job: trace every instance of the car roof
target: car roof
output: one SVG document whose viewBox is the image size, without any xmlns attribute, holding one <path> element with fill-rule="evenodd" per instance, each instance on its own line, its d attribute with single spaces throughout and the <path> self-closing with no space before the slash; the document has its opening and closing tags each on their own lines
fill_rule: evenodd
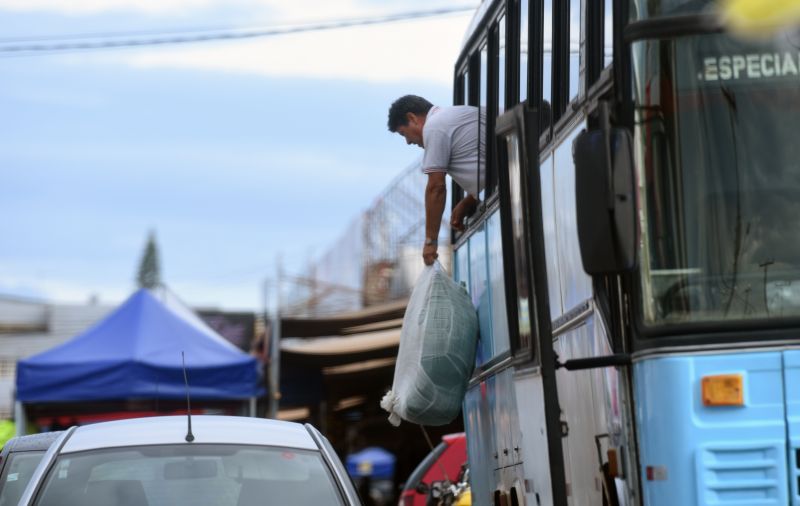
<svg viewBox="0 0 800 506">
<path fill-rule="evenodd" d="M 64 432 L 62 431 L 55 431 L 36 434 L 20 436 L 15 437 L 6 442 L 2 449 L 4 455 L 10 452 L 35 451 L 40 451 L 47 450 L 52 443 Z"/>
<path fill-rule="evenodd" d="M 142 418 L 105 422 L 78 427 L 65 443 L 60 453 L 70 453 L 103 448 L 152 445 L 176 444 L 222 444 L 276 446 L 297 449 L 318 450 L 316 443 L 304 426 L 296 423 L 264 419 L 228 416 L 197 415 L 190 417 L 194 441 L 190 443 L 186 441 L 188 423 L 187 416 L 174 416 Z"/>
</svg>

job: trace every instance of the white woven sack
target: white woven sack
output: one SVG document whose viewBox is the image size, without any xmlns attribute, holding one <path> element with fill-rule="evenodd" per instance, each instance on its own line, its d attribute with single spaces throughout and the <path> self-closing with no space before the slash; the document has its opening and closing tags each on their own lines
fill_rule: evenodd
<svg viewBox="0 0 800 506">
<path fill-rule="evenodd" d="M 396 426 L 403 420 L 423 425 L 443 425 L 449 423 L 459 414 L 467 385 L 473 370 L 477 343 L 478 325 L 477 314 L 465 289 L 450 279 L 437 262 L 434 266 L 425 267 L 412 292 L 403 320 L 399 349 L 392 388 L 381 401 L 381 407 L 390 413 L 389 422 Z"/>
</svg>

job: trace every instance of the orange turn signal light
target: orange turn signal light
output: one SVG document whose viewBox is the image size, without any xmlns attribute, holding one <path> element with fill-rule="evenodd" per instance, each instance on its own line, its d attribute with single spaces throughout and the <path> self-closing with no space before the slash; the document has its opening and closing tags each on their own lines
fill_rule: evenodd
<svg viewBox="0 0 800 506">
<path fill-rule="evenodd" d="M 743 378 L 741 374 L 724 374 L 722 375 L 704 376 L 702 379 L 702 399 L 705 406 L 744 406 L 743 385 Z"/>
</svg>

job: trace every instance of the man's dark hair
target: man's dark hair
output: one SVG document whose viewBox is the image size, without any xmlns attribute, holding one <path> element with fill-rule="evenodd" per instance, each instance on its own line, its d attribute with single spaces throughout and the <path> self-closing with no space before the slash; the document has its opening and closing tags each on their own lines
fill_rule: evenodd
<svg viewBox="0 0 800 506">
<path fill-rule="evenodd" d="M 419 115 L 426 115 L 433 106 L 430 102 L 423 98 L 415 95 L 406 95 L 399 98 L 392 103 L 389 110 L 388 121 L 388 128 L 390 132 L 397 132 L 398 127 L 407 125 L 408 121 L 407 117 L 407 113 L 411 113 Z"/>
</svg>

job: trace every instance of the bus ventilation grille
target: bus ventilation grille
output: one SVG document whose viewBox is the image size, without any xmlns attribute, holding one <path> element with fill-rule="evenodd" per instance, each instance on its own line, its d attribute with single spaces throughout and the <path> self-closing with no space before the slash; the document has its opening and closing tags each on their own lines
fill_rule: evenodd
<svg viewBox="0 0 800 506">
<path fill-rule="evenodd" d="M 785 503 L 785 473 L 781 461 L 785 462 L 784 450 L 778 446 L 706 448 L 701 451 L 698 473 L 698 484 L 700 488 L 700 504 L 768 505 Z"/>
<path fill-rule="evenodd" d="M 793 486 L 795 487 L 793 495 L 795 496 L 793 500 L 797 503 L 800 503 L 800 449 L 794 449 L 795 457 L 795 466 L 792 475 L 794 479 L 794 483 Z"/>
</svg>

